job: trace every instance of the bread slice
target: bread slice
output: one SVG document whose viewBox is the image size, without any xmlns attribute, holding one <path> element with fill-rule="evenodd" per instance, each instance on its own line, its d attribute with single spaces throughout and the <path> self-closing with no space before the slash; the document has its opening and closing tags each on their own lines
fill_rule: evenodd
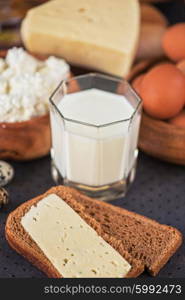
<svg viewBox="0 0 185 300">
<path fill-rule="evenodd" d="M 64 200 L 91 226 L 113 247 L 130 263 L 132 267 L 126 277 L 136 277 L 142 273 L 145 268 L 149 271 L 151 275 L 156 275 L 171 256 L 175 252 L 182 242 L 182 238 L 181 234 L 177 229 L 164 225 L 162 225 L 150 219 L 126 210 L 88 197 L 71 188 L 62 186 L 58 186 L 52 188 L 44 194 L 24 203 L 9 215 L 6 225 L 6 239 L 13 248 L 50 277 L 57 278 L 62 277 L 36 244 L 25 231 L 21 224 L 21 219 L 30 208 L 43 198 L 50 194 L 54 193 Z"/>
<path fill-rule="evenodd" d="M 153 276 L 156 276 L 162 267 L 166 264 L 169 259 L 176 251 L 182 243 L 182 235 L 180 231 L 173 227 L 161 224 L 149 218 L 116 206 L 104 202 L 100 202 L 96 200 L 92 200 L 76 191 L 73 189 L 73 195 L 77 201 L 81 203 L 85 208 L 86 213 L 89 213 L 95 220 L 100 222 L 103 230 L 114 236 L 114 237 L 122 240 L 125 250 L 134 258 L 141 261 L 144 265 L 146 270 Z"/>
<path fill-rule="evenodd" d="M 5 231 L 7 240 L 12 248 L 22 255 L 42 271 L 47 274 L 47 276 L 54 278 L 58 278 L 62 277 L 61 275 L 54 267 L 34 241 L 31 238 L 27 232 L 26 232 L 21 224 L 21 219 L 32 206 L 37 204 L 43 198 L 50 194 L 56 194 L 60 197 L 78 213 L 99 235 L 121 254 L 131 265 L 131 269 L 127 277 L 136 277 L 143 272 L 144 266 L 142 262 L 138 260 L 133 258 L 124 248 L 122 241 L 107 233 L 102 230 L 100 223 L 96 221 L 93 217 L 86 213 L 84 206 L 77 202 L 74 197 L 75 193 L 75 190 L 61 186 L 52 188 L 44 194 L 33 199 L 25 203 L 20 206 L 8 216 L 6 227 Z"/>
</svg>

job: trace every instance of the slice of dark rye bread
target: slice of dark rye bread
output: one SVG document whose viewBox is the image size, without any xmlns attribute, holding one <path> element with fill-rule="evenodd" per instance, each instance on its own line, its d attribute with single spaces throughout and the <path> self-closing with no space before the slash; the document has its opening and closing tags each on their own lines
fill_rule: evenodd
<svg viewBox="0 0 185 300">
<path fill-rule="evenodd" d="M 131 265 L 131 269 L 126 277 L 136 277 L 140 275 L 144 270 L 144 266 L 142 262 L 132 257 L 124 248 L 122 241 L 109 234 L 104 232 L 101 227 L 101 224 L 95 220 L 95 219 L 85 212 L 85 207 L 75 200 L 79 196 L 79 192 L 76 191 L 67 187 L 60 186 L 52 188 L 45 193 L 33 199 L 26 202 L 21 205 L 11 213 L 9 215 L 6 224 L 5 230 L 6 238 L 11 247 L 37 267 L 42 271 L 49 277 L 54 278 L 61 278 L 62 276 L 55 268 L 52 264 L 47 258 L 42 251 L 26 232 L 21 224 L 21 220 L 24 215 L 28 212 L 31 206 L 35 205 L 41 200 L 48 195 L 53 193 L 59 196 L 79 214 L 90 226 L 96 230 L 99 235 L 121 254 Z M 89 197 L 89 201 L 95 201 L 92 200 Z"/>
<path fill-rule="evenodd" d="M 101 227 L 101 224 L 95 220 L 92 216 L 85 212 L 85 207 L 75 200 L 77 196 L 78 198 L 79 194 L 77 191 L 66 187 L 61 186 L 52 188 L 45 193 L 33 199 L 26 202 L 21 205 L 11 213 L 9 215 L 6 224 L 5 230 L 6 238 L 12 248 L 27 259 L 42 271 L 49 277 L 54 278 L 61 278 L 62 276 L 55 268 L 42 251 L 26 232 L 21 224 L 21 220 L 24 215 L 28 212 L 31 206 L 35 205 L 41 200 L 48 195 L 53 193 L 59 196 L 79 214 L 99 235 L 121 254 L 131 265 L 131 269 L 126 277 L 136 277 L 140 275 L 144 270 L 144 266 L 142 262 L 132 257 L 124 248 L 124 246 L 121 240 L 116 238 L 110 234 L 104 232 Z M 89 201 L 95 201 L 91 200 L 89 197 Z"/>
<path fill-rule="evenodd" d="M 130 263 L 132 267 L 126 277 L 138 277 L 146 268 L 151 275 L 155 276 L 175 252 L 182 243 L 182 234 L 176 229 L 166 225 L 162 225 L 148 218 L 104 202 L 99 201 L 88 197 L 71 188 L 62 186 L 58 186 L 50 189 L 44 194 L 24 203 L 11 213 L 8 217 L 5 231 L 7 240 L 12 248 L 22 255 L 50 277 L 55 278 L 62 277 L 36 244 L 25 231 L 21 224 L 21 219 L 30 208 L 46 196 L 53 193 L 65 200 L 87 223 L 96 230 L 98 234 L 114 248 Z"/>
</svg>

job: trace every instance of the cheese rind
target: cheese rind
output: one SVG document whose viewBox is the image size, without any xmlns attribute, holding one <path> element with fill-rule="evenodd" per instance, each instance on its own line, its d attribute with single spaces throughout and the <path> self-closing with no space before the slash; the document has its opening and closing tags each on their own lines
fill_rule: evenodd
<svg viewBox="0 0 185 300">
<path fill-rule="evenodd" d="M 110 245 L 98 235 L 96 231 L 85 222 L 68 204 L 55 194 L 52 194 L 38 202 L 37 206 L 32 206 L 31 208 L 22 219 L 21 223 L 24 228 L 54 266 L 63 277 L 100 277 L 118 277 L 124 277 L 129 271 L 131 267 L 129 263 Z"/>
<path fill-rule="evenodd" d="M 115 1 L 109 0 L 67 0 L 54 0 L 35 8 L 31 9 L 28 13 L 22 24 L 22 37 L 27 49 L 36 53 L 57 55 L 61 56 L 71 63 L 77 65 L 94 69 L 119 76 L 123 76 L 127 75 L 129 71 L 134 58 L 138 41 L 139 35 L 140 14 L 138 0 L 119 0 Z"/>
</svg>

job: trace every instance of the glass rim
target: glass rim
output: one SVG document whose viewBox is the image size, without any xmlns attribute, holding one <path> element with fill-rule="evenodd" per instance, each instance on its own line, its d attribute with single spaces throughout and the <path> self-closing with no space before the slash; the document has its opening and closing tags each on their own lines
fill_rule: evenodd
<svg viewBox="0 0 185 300">
<path fill-rule="evenodd" d="M 75 76 L 66 80 L 62 80 L 55 89 L 49 98 L 49 101 L 61 117 L 63 119 L 69 122 L 70 122 L 83 125 L 84 126 L 88 126 L 96 128 L 108 127 L 109 126 L 125 122 L 131 121 L 134 117 L 135 115 L 138 111 L 141 106 L 142 102 L 141 98 L 139 96 L 126 79 L 122 78 L 123 79 L 116 77 L 93 72 L 90 73 L 84 74 Z M 111 80 L 117 82 L 126 82 L 130 87 L 135 97 L 137 98 L 138 102 L 138 103 L 131 116 L 128 118 L 115 121 L 99 125 L 89 123 L 65 117 L 58 108 L 53 99 L 57 93 L 60 88 L 62 88 L 62 86 L 71 81 L 78 79 L 84 78 L 87 77 L 98 77 L 103 78 L 106 80 Z"/>
</svg>

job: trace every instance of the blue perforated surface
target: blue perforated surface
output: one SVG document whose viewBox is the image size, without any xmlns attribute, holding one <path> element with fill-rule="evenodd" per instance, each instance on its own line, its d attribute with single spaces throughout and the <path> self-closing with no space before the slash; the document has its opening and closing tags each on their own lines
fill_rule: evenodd
<svg viewBox="0 0 185 300">
<path fill-rule="evenodd" d="M 121 200 L 117 200 L 112 204 L 121 206 L 154 219 L 162 223 L 171 225 L 177 227 L 185 236 L 185 167 L 168 164 L 149 157 L 140 153 L 136 179 L 126 198 Z M 0 209 L 0 277 L 29 277 L 40 278 L 45 276 L 10 248 L 5 240 L 4 229 L 5 224 L 8 213 L 25 201 L 42 193 L 53 185 L 53 182 L 50 175 L 50 163 L 49 156 L 40 160 L 24 163 L 14 163 L 16 176 L 12 182 L 8 187 L 11 197 L 11 203 L 6 211 Z M 185 242 L 183 245 L 160 272 L 159 277 L 185 277 Z M 166 4 L 162 3 L 157 6 L 168 16 L 170 23 L 173 23 L 185 21 L 185 7 L 184 0 L 175 0 Z M 145 274 L 141 276 L 145 278 L 149 275 Z"/>
</svg>

